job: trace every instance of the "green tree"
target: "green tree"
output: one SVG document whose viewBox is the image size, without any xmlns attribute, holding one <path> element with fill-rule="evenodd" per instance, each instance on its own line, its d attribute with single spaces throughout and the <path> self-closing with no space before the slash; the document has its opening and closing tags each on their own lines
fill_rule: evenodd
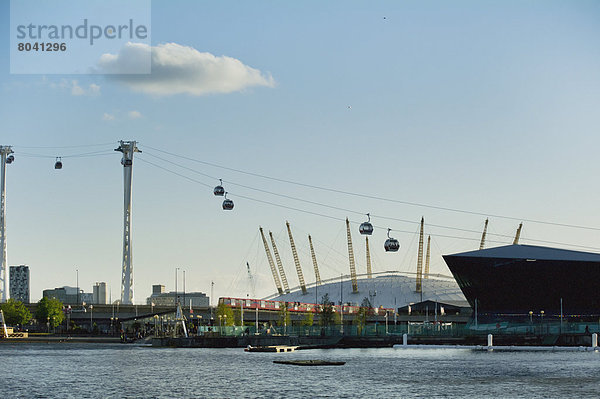
<svg viewBox="0 0 600 399">
<path fill-rule="evenodd" d="M 314 322 L 314 316 L 313 312 L 308 312 L 304 314 L 306 315 L 305 316 L 301 323 L 302 326 L 312 326 Z"/>
<path fill-rule="evenodd" d="M 361 334 L 363 327 L 364 327 L 369 316 L 373 315 L 373 310 L 372 305 L 370 301 L 367 297 L 364 297 L 361 303 L 360 307 L 354 320 L 354 324 L 357 325 L 357 329 L 359 334 Z"/>
<path fill-rule="evenodd" d="M 334 319 L 333 302 L 330 301 L 327 293 L 322 298 L 321 304 L 321 308 L 319 321 L 319 325 L 324 326 L 329 326 L 334 324 Z"/>
<path fill-rule="evenodd" d="M 277 324 L 280 326 L 290 326 L 291 324 L 291 320 L 290 313 L 288 307 L 288 303 L 286 302 L 281 302 L 280 309 L 278 313 L 278 320 Z"/>
<path fill-rule="evenodd" d="M 234 314 L 232 308 L 222 303 L 220 303 L 217 307 L 217 321 L 221 320 L 220 321 L 220 325 L 227 326 L 233 326 L 235 321 Z"/>
<path fill-rule="evenodd" d="M 49 322 L 51 327 L 56 327 L 60 325 L 64 319 L 64 314 L 62 310 L 63 306 L 62 302 L 55 298 L 48 298 L 44 297 L 38 302 L 37 309 L 35 315 L 38 323 L 44 323 Z"/>
<path fill-rule="evenodd" d="M 10 298 L 7 302 L 1 305 L 0 306 L 4 314 L 5 320 L 8 325 L 22 325 L 27 323 L 31 320 L 32 316 L 28 309 L 24 305 L 23 303 L 17 300 Z"/>
</svg>

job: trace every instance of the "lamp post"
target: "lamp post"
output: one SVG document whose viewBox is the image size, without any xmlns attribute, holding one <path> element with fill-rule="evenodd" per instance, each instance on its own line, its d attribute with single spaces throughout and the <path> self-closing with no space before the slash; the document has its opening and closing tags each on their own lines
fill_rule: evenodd
<svg viewBox="0 0 600 399">
<path fill-rule="evenodd" d="M 178 304 L 178 299 L 177 286 L 178 274 L 177 274 L 179 269 L 181 268 L 177 267 L 175 269 L 175 295 L 174 302 L 176 307 Z"/>
<path fill-rule="evenodd" d="M 93 330 L 93 304 L 91 304 L 90 307 L 90 332 L 94 331 Z"/>
<path fill-rule="evenodd" d="M 385 321 L 386 335 L 388 335 L 388 312 L 386 309 L 385 316 Z"/>
<path fill-rule="evenodd" d="M 533 311 L 530 310 L 528 313 L 529 313 L 530 323 L 531 325 L 532 323 L 532 319 Z"/>
<path fill-rule="evenodd" d="M 542 310 L 540 311 L 541 319 L 541 325 L 542 333 L 544 333 L 544 326 L 543 322 L 544 312 L 545 314 L 544 310 Z"/>
</svg>

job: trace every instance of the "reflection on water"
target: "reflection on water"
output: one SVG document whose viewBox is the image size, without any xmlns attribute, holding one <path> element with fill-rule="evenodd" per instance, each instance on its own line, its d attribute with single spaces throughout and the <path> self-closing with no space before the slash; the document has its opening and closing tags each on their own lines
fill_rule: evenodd
<svg viewBox="0 0 600 399">
<path fill-rule="evenodd" d="M 598 397 L 600 362 L 600 352 L 483 352 L 464 349 L 345 349 L 301 351 L 290 353 L 247 353 L 240 349 L 179 349 L 140 347 L 130 345 L 62 344 L 0 344 L 0 358 L 3 369 L 0 380 L 0 398 L 46 398 L 50 397 L 73 398 L 147 398 L 252 398 L 337 397 L 352 398 L 367 395 L 380 398 L 403 397 L 458 397 L 471 398 L 494 397 L 499 398 Z M 322 359 L 347 361 L 345 366 L 306 367 L 272 364 L 274 359 Z"/>
</svg>

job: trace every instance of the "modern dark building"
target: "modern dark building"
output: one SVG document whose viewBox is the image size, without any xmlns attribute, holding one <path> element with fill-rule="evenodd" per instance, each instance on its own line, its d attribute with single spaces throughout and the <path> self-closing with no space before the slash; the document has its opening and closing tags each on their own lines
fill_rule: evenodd
<svg viewBox="0 0 600 399">
<path fill-rule="evenodd" d="M 499 247 L 443 256 L 445 261 L 470 305 L 481 315 L 525 316 L 533 314 L 550 317 L 568 316 L 577 316 L 581 317 L 600 316 L 600 254 L 526 245 L 510 245 Z"/>
<path fill-rule="evenodd" d="M 25 265 L 18 266 L 10 266 L 9 271 L 10 269 L 9 287 L 10 297 L 21 302 L 26 303 L 30 303 L 30 277 L 29 266 Z"/>
</svg>

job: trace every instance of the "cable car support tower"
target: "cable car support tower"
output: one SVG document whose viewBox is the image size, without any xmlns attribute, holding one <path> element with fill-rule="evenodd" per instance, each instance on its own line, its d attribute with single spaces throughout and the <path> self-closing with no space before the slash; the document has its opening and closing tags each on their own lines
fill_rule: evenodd
<svg viewBox="0 0 600 399">
<path fill-rule="evenodd" d="M 114 150 L 123 154 L 121 161 L 124 172 L 124 224 L 123 247 L 122 275 L 121 298 L 121 304 L 133 304 L 134 298 L 133 275 L 132 253 L 131 240 L 131 209 L 132 187 L 132 178 L 133 158 L 135 152 L 141 152 L 136 145 L 136 141 L 121 141 L 119 147 Z"/>
<path fill-rule="evenodd" d="M 12 163 L 14 158 L 11 154 L 13 153 L 11 146 L 0 146 L 1 169 L 0 171 L 1 175 L 0 178 L 1 182 L 0 187 L 0 249 L 2 252 L 1 256 L 0 275 L 0 303 L 7 302 L 9 298 L 9 284 L 7 260 L 6 229 L 6 210 L 5 206 L 6 192 L 6 164 Z"/>
</svg>

